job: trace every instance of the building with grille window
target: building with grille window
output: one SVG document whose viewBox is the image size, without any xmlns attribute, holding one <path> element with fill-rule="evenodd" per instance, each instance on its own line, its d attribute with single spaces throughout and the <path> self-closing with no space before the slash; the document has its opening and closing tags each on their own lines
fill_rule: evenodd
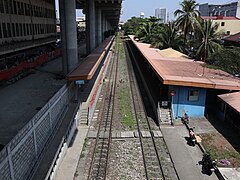
<svg viewBox="0 0 240 180">
<path fill-rule="evenodd" d="M 240 18 L 240 2 L 239 0 L 237 1 L 225 4 L 220 4 L 222 5 L 216 4 L 207 4 L 209 3 L 201 4 L 199 5 L 199 9 L 201 16 L 223 16 L 236 17 Z"/>
<path fill-rule="evenodd" d="M 54 42 L 56 35 L 56 23 L 55 4 L 55 0 L 0 0 L 0 47 L 0 55 L 3 53 L 8 53 L 22 49 L 27 48 L 33 47 L 50 42 Z"/>
</svg>

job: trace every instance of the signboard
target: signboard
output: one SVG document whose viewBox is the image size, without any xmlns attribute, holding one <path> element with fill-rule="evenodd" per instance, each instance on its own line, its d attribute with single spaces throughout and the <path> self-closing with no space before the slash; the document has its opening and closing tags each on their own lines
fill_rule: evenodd
<svg viewBox="0 0 240 180">
<path fill-rule="evenodd" d="M 170 93 L 171 96 L 175 96 L 176 92 L 177 91 L 171 90 Z"/>
</svg>

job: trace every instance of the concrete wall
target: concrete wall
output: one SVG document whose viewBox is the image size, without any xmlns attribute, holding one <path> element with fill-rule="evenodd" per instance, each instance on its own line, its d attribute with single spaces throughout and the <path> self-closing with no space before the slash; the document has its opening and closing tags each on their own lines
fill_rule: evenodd
<svg viewBox="0 0 240 180">
<path fill-rule="evenodd" d="M 96 74 L 98 77 L 95 84 L 93 88 L 93 90 L 89 96 L 88 100 L 87 100 L 89 103 L 88 120 L 89 123 L 92 120 L 94 113 L 95 108 L 103 85 L 103 81 L 105 77 L 108 70 L 108 67 L 110 63 L 110 60 L 112 56 L 112 51 L 110 51 L 112 44 L 108 50 L 107 50 L 108 52 L 106 54 L 102 63 L 103 64 L 98 67 L 100 67 L 99 71 L 100 69 L 99 75 L 97 72 Z"/>
<path fill-rule="evenodd" d="M 219 25 L 217 32 L 222 32 L 227 33 L 227 31 L 231 31 L 230 32 L 231 35 L 240 32 L 240 20 L 213 20 L 213 24 L 214 23 L 220 24 Z M 224 26 L 221 26 L 222 23 L 224 23 Z"/>
<path fill-rule="evenodd" d="M 189 116 L 190 117 L 202 117 L 204 116 L 205 108 L 206 95 L 206 91 L 205 89 L 197 88 L 186 87 L 176 86 L 170 86 L 169 89 L 170 91 L 173 90 L 176 92 L 175 96 L 172 97 L 173 102 L 172 105 L 173 113 L 173 117 L 182 117 L 183 113 L 186 112 Z M 199 95 L 198 100 L 194 101 L 189 101 L 188 97 L 189 95 L 189 91 L 192 90 L 199 90 Z"/>
<path fill-rule="evenodd" d="M 41 156 L 45 151 L 49 140 L 56 131 L 61 122 L 61 121 L 65 114 L 69 101 L 74 93 L 74 87 L 72 83 L 70 86 L 64 85 L 50 100 L 24 127 L 19 132 L 4 148 L 0 153 L 0 179 L 3 180 L 16 180 L 29 179 Z"/>
</svg>

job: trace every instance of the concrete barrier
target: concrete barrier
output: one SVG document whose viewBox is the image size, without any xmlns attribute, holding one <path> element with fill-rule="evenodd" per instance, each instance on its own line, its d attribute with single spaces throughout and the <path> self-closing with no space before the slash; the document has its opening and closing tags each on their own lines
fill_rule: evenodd
<svg viewBox="0 0 240 180">
<path fill-rule="evenodd" d="M 4 147 L 0 153 L 0 179 L 7 179 L 16 180 L 29 179 L 38 163 L 45 151 L 45 149 L 50 140 L 54 135 L 64 116 L 68 107 L 68 104 L 71 98 L 74 94 L 74 85 L 72 84 L 68 85 L 66 84 L 59 90 L 39 112 L 29 121 L 9 143 Z"/>
</svg>

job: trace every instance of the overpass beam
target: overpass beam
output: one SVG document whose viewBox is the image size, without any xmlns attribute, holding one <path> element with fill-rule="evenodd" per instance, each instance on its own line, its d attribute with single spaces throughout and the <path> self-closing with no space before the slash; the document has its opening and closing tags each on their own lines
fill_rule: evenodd
<svg viewBox="0 0 240 180">
<path fill-rule="evenodd" d="M 62 42 L 63 62 L 63 72 L 65 75 L 70 72 L 77 66 L 78 62 L 78 57 L 77 40 L 76 21 L 76 1 L 74 0 L 69 0 L 67 1 L 63 0 L 59 0 L 60 12 L 61 34 Z"/>
<path fill-rule="evenodd" d="M 96 30 L 95 11 L 95 1 L 91 0 L 87 1 L 86 2 L 86 25 L 87 39 L 86 37 L 87 43 L 87 54 L 89 54 L 95 49 L 96 45 Z"/>
</svg>

